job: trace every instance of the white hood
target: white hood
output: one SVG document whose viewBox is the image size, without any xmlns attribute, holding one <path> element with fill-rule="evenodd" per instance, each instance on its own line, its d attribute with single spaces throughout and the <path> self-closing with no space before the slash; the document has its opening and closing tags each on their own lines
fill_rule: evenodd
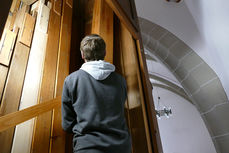
<svg viewBox="0 0 229 153">
<path fill-rule="evenodd" d="M 82 65 L 80 69 L 81 69 L 87 72 L 88 73 L 97 80 L 103 80 L 107 78 L 110 74 L 110 73 L 115 71 L 115 67 L 114 65 L 109 63 L 102 60 L 98 60 L 100 61 L 93 61 L 87 62 Z"/>
</svg>

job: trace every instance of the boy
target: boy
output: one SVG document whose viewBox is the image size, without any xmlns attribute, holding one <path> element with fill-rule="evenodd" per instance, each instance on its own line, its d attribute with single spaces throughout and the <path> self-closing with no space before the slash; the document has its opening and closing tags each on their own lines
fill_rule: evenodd
<svg viewBox="0 0 229 153">
<path fill-rule="evenodd" d="M 127 96 L 126 87 L 126 83 L 123 77 L 115 72 L 115 66 L 109 63 L 104 61 L 106 44 L 102 38 L 98 35 L 93 34 L 85 37 L 81 42 L 80 48 L 82 57 L 85 62 L 78 71 L 71 74 L 65 79 L 62 97 L 62 126 L 65 131 L 74 133 L 73 142 L 73 147 L 74 153 L 131 153 L 131 142 L 130 137 L 126 123 L 124 113 L 124 104 Z"/>
</svg>

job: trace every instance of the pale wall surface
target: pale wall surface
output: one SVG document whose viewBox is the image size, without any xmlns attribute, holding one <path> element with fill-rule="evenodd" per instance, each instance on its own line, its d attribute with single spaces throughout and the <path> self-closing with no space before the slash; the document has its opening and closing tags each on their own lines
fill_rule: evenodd
<svg viewBox="0 0 229 153">
<path fill-rule="evenodd" d="M 179 4 L 173 3 L 169 3 L 164 0 L 135 0 L 138 13 L 138 16 L 145 18 L 163 27 L 173 33 L 191 47 L 200 57 L 204 59 L 207 64 L 216 72 L 222 82 L 224 88 L 228 97 L 229 93 L 229 70 L 227 70 L 229 67 L 229 26 L 229 22 L 228 18 L 229 14 L 229 0 L 214 1 L 216 0 L 189 0 L 185 1 L 183 0 Z"/>
<path fill-rule="evenodd" d="M 157 99 L 158 95 L 161 97 L 160 102 L 161 106 L 165 105 L 172 107 L 172 115 L 168 120 L 165 116 L 158 120 L 159 127 L 162 143 L 164 153 L 216 153 L 214 145 L 205 125 L 199 113 L 195 107 L 190 103 L 181 97 L 167 90 L 158 87 L 154 87 L 153 92 L 154 99 L 156 108 L 158 105 Z"/>
</svg>

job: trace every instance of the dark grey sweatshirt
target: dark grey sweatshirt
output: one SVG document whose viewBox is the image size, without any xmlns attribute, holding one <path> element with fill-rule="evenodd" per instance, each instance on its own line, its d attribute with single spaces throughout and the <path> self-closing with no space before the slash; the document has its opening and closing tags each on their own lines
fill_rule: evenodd
<svg viewBox="0 0 229 153">
<path fill-rule="evenodd" d="M 98 80 L 94 79 L 91 75 L 86 72 L 82 70 L 78 70 L 70 75 L 65 79 L 63 90 L 62 101 L 62 126 L 65 131 L 72 132 L 74 133 L 73 143 L 73 147 L 74 153 L 131 153 L 131 142 L 130 137 L 126 123 L 124 113 L 124 104 L 127 96 L 126 91 L 126 83 L 123 77 L 117 73 L 113 72 L 104 80 Z"/>
</svg>

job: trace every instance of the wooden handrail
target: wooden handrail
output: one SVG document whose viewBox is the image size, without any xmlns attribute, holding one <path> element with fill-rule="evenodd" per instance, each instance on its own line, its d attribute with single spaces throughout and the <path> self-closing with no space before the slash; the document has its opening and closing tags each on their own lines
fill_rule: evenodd
<svg viewBox="0 0 229 153">
<path fill-rule="evenodd" d="M 46 102 L 41 103 L 31 107 L 24 109 L 23 110 L 8 114 L 1 117 L 0 118 L 0 132 L 4 131 L 5 130 L 15 126 L 19 124 L 35 117 L 41 114 L 49 111 L 56 107 L 62 106 L 61 105 L 61 97 L 58 97 L 54 99 Z"/>
</svg>

